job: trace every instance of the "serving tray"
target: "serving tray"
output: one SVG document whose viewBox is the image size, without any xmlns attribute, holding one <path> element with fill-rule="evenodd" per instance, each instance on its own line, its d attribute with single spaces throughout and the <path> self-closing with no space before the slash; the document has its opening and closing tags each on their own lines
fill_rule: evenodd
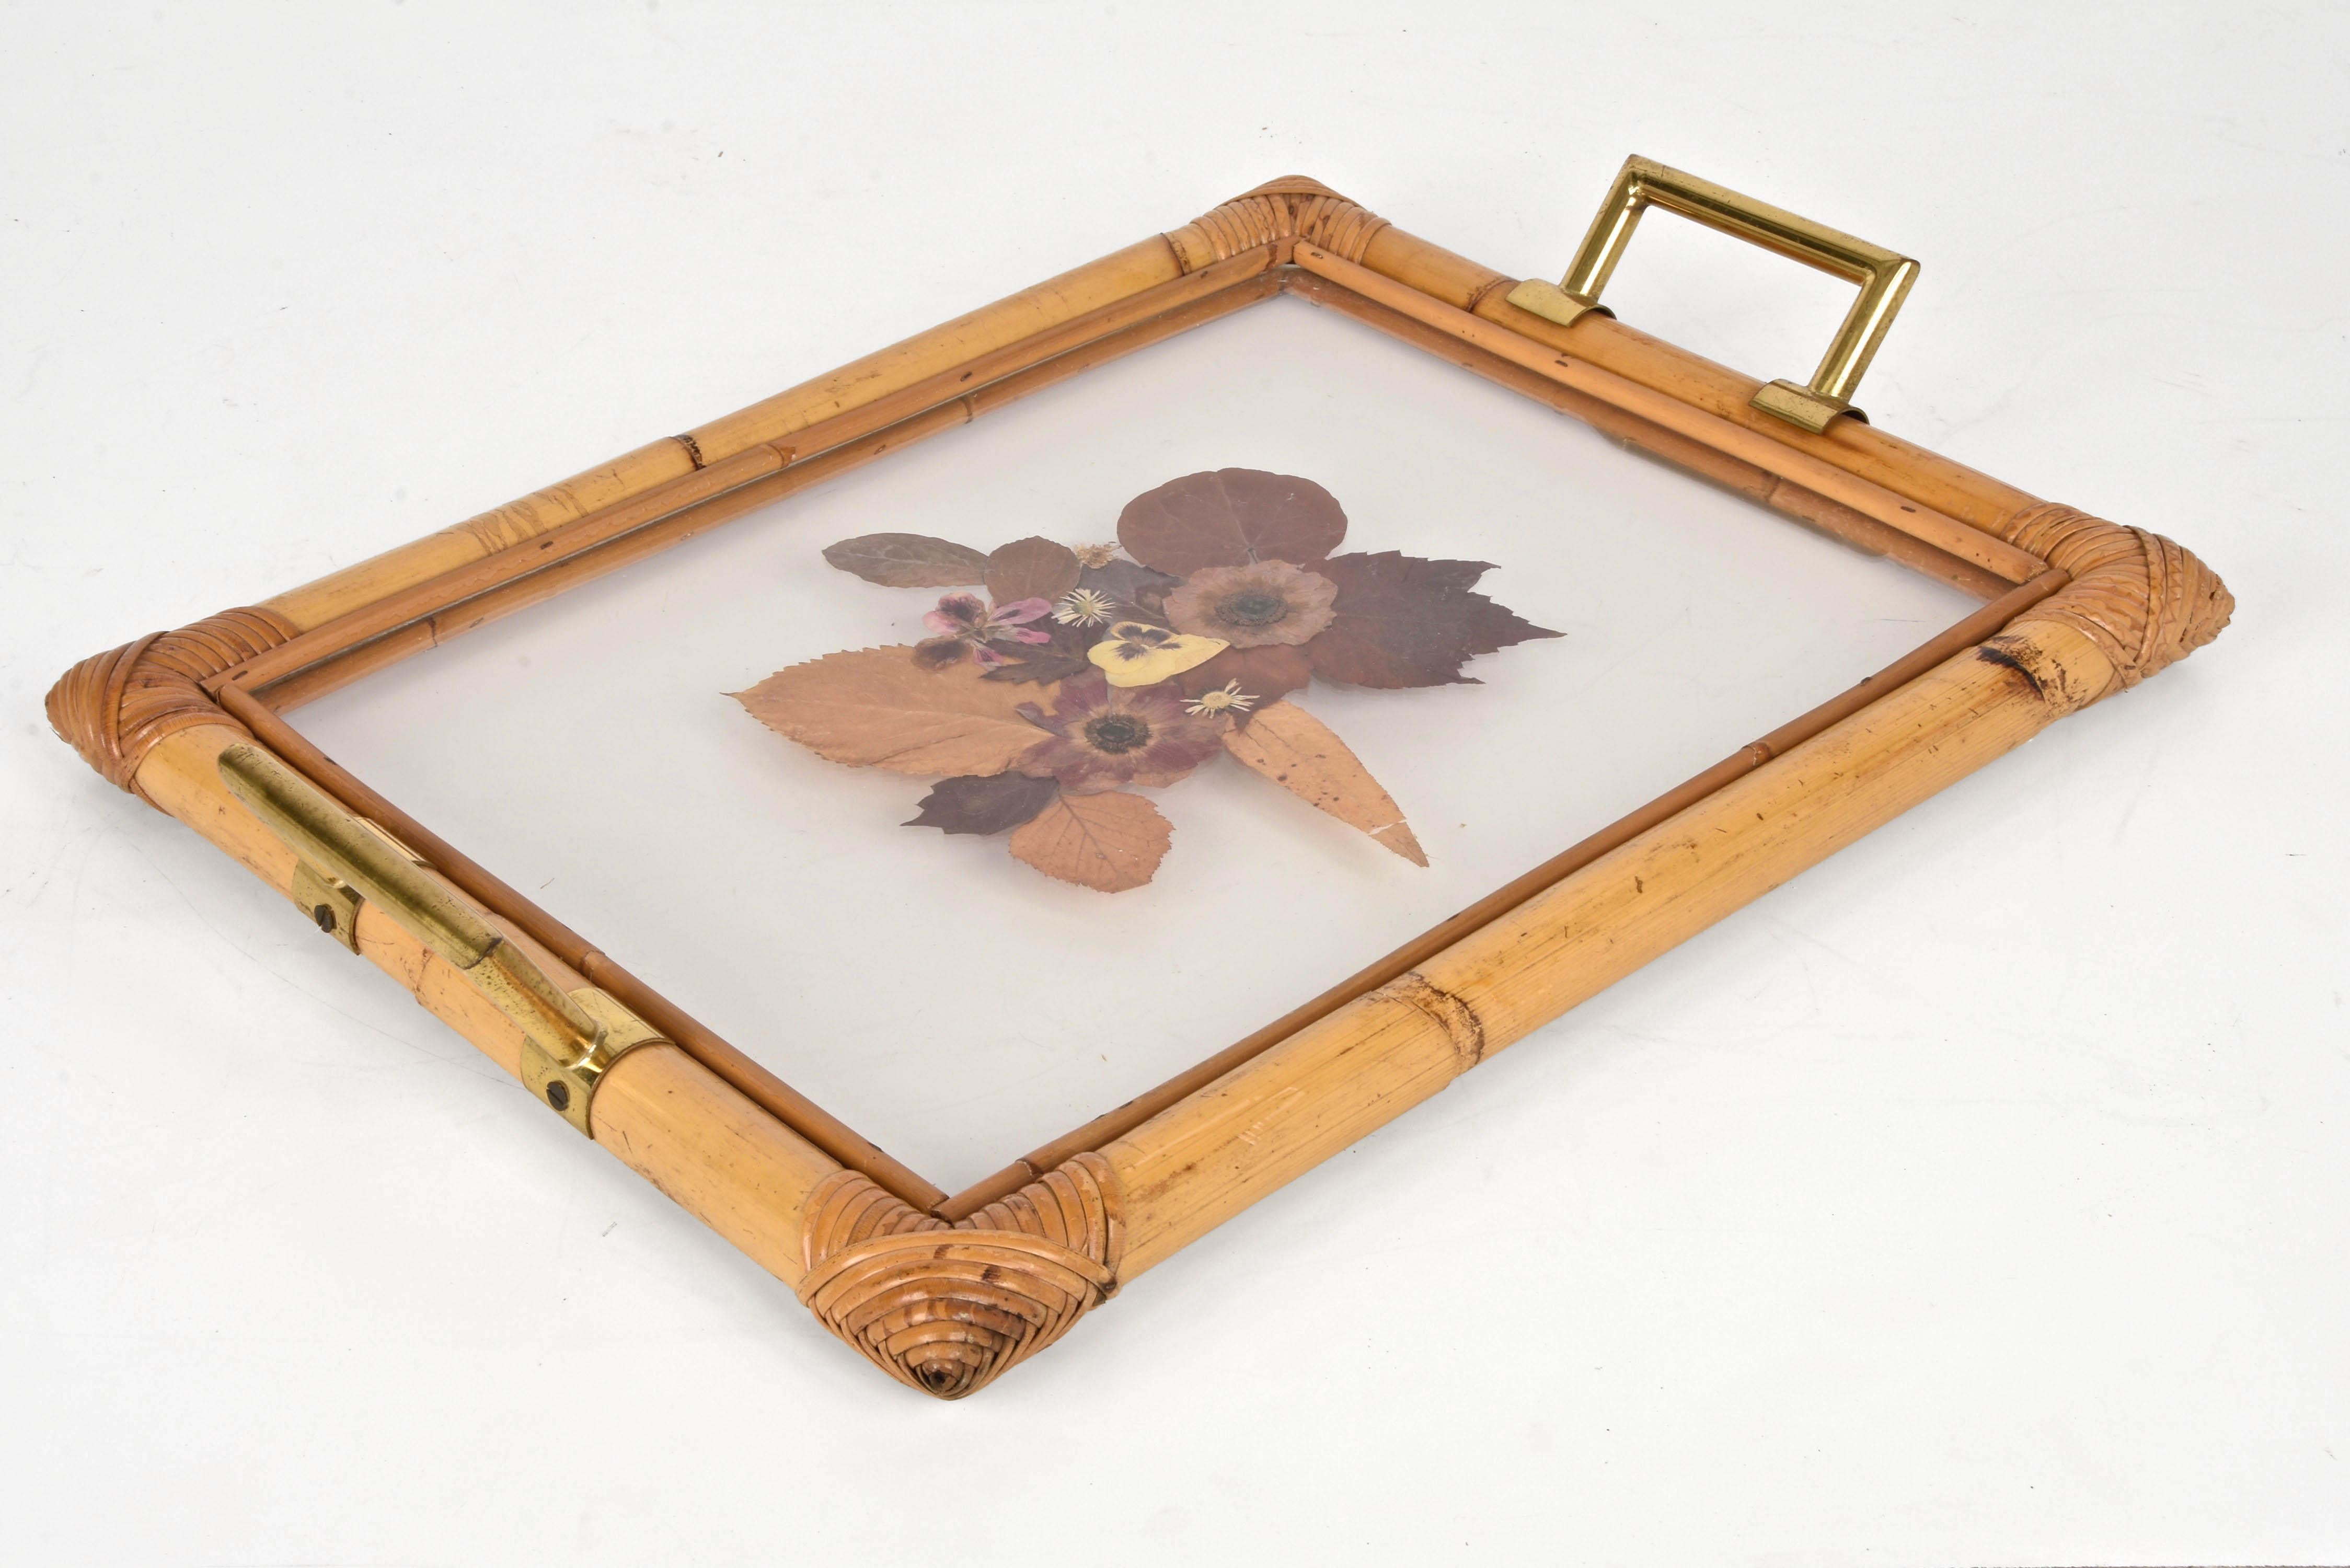
<svg viewBox="0 0 2350 1568">
<path fill-rule="evenodd" d="M 103 776 L 192 826 L 281 892 L 330 940 L 389 972 L 561 1116 L 793 1288 L 826 1327 L 911 1388 L 961 1397 L 1053 1342 L 1128 1282 L 1607 985 L 2070 712 L 2133 685 L 2218 635 L 2232 602 L 2214 574 L 2169 540 L 2037 499 L 1873 428 L 1851 400 L 1918 268 L 1909 259 L 1645 160 L 1629 160 L 1560 284 L 1502 275 L 1407 234 L 1310 179 L 1278 179 L 1197 219 L 822 377 L 306 587 L 84 659 L 48 695 L 50 722 Z M 1282 296 L 1418 350 L 1741 499 L 1736 529 L 1795 524 L 1918 575 L 1900 622 L 1946 597 L 1961 610 L 1918 645 L 1602 826 L 1560 774 L 1624 641 L 1544 571 L 1433 556 L 1475 528 L 1430 516 L 1416 535 L 1389 517 L 1403 470 L 1366 457 L 1426 426 L 1456 472 L 1476 465 L 1491 416 L 1437 404 L 1371 436 L 1372 403 L 1341 415 L 1354 446 L 1273 430 L 1320 372 L 1356 381 L 1373 372 L 1312 332 L 1281 340 L 1282 383 L 1242 356 L 1222 441 L 1254 450 L 1189 472 L 1185 441 L 1030 449 L 1103 469 L 1098 518 L 1017 538 L 966 537 L 847 474 L 1020 401 L 1097 398 L 1124 429 L 1151 429 L 1149 389 L 1114 381 L 1128 356 L 1176 338 L 1222 352 L 1211 323 Z M 536 902 L 385 794 L 390 771 L 473 824 L 484 799 L 625 801 L 602 839 L 644 838 L 627 821 L 691 815 L 683 783 L 647 792 L 646 742 L 583 747 L 536 783 L 497 739 L 533 723 L 593 736 L 595 710 L 556 722 L 535 695 L 458 661 L 510 629 L 627 651 L 595 678 L 615 704 L 627 670 L 661 670 L 712 763 L 817 813 L 897 802 L 946 834 L 907 849 L 785 822 L 786 853 L 712 840 L 684 862 L 681 888 L 782 870 L 767 903 L 787 931 L 895 918 L 920 962 L 863 936 L 830 963 L 861 1009 L 931 968 L 970 993 L 1039 998 L 1016 1032 L 1102 1059 L 1151 1020 L 1181 1070 L 950 1194 L 790 1085 L 858 1015 L 777 987 L 770 1061 L 753 1058 Z M 1598 301 L 1640 215 L 1658 205 L 1856 283 L 1855 304 L 1810 380 L 1754 381 L 1624 326 Z M 791 537 L 814 597 L 733 658 L 731 695 L 653 651 L 698 647 L 691 621 L 768 563 L 667 550 L 738 517 L 787 531 L 829 495 L 850 537 Z M 1491 818 L 1484 840 L 1539 861 L 1376 958 L 1388 920 L 1419 921 L 1418 863 L 1480 866 L 1474 833 L 1430 814 Z M 1212 764 L 1305 803 L 1260 841 L 1207 826 L 1190 777 Z M 1037 950 L 1020 982 L 946 950 L 959 921 Z M 1409 765 L 1417 746 L 1517 784 L 1503 796 Z M 1264 940 L 1255 927 L 1293 887 L 1319 940 Z M 1282 1013 L 1195 1061 L 1228 1006 Z M 1803 623 L 1846 612 L 1781 584 L 1756 596 Z M 856 616 L 922 621 L 901 641 L 854 647 Z M 1654 728 L 1736 708 L 1660 702 Z M 1835 661 L 1801 640 L 1784 659 L 1822 680 Z M 1811 584 L 1843 568 L 1800 551 L 1785 569 Z M 1690 535 L 1688 562 L 1721 562 L 1725 536 Z M 1039 486 L 1033 509 L 1058 523 L 1081 507 Z M 1729 687 L 1736 653 L 1711 649 L 1709 691 Z M 1470 732 L 1500 727 L 1522 747 L 1479 753 Z M 1503 506 L 1511 486 L 1462 487 L 1463 504 Z M 530 845 L 474 842 L 494 862 L 529 861 Z M 793 1039 L 792 1019 L 822 1015 L 826 1042 Z M 525 609 L 502 632 L 416 658 Z"/>
</svg>

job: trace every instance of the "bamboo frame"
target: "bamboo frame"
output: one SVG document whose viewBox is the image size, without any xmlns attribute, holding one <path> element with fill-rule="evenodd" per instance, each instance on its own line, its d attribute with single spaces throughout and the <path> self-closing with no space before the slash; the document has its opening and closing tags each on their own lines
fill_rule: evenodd
<svg viewBox="0 0 2350 1568">
<path fill-rule="evenodd" d="M 904 1384 L 943 1397 L 967 1394 L 1055 1339 L 1115 1289 L 1604 986 L 2070 712 L 2137 682 L 2218 635 L 2233 602 L 2209 568 L 2169 541 L 2042 501 L 1849 418 L 1810 434 L 1749 407 L 1758 383 L 1592 312 L 1564 327 L 1506 303 L 1516 281 L 1408 234 L 1311 180 L 1289 179 L 819 379 L 291 592 L 94 657 L 70 670 L 48 696 L 51 722 L 105 776 L 194 828 L 291 898 L 296 857 L 225 790 L 215 764 L 227 745 L 255 741 L 350 811 L 387 831 L 565 988 L 600 987 L 664 1037 L 618 1060 L 595 1093 L 592 1137 L 796 1292 L 825 1324 Z M 1763 737 L 1196 1067 L 951 1197 L 836 1120 L 309 744 L 283 714 L 349 680 L 1088 368 L 1285 291 L 1463 366 L 1709 481 L 1975 594 L 1986 607 L 1848 692 Z M 385 910 L 359 903 L 351 944 L 512 1074 L 525 1043 L 515 1024 Z"/>
</svg>

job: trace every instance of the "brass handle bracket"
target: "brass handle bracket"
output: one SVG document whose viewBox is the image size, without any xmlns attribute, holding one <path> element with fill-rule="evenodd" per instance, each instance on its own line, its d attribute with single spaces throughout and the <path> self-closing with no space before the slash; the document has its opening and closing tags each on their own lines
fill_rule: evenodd
<svg viewBox="0 0 2350 1568">
<path fill-rule="evenodd" d="M 603 990 L 590 987 L 569 992 L 568 997 L 599 1026 L 592 1040 L 548 1039 L 526 1029 L 520 1075 L 525 1085 L 584 1135 L 593 1137 L 592 1103 L 604 1076 L 624 1054 L 640 1045 L 660 1043 L 663 1037 Z"/>
<path fill-rule="evenodd" d="M 356 888 L 297 853 L 296 868 L 289 892 L 293 900 L 324 933 L 355 953 L 361 950 L 358 931 L 359 909 L 366 901 Z M 354 816 L 353 823 L 381 839 L 414 865 L 422 866 L 421 858 L 371 820 Z"/>
<path fill-rule="evenodd" d="M 1751 406 L 1817 434 L 1840 414 L 1866 420 L 1850 400 L 1920 269 L 1918 261 L 1648 159 L 1628 157 L 1560 285 L 1533 279 L 1520 284 L 1506 296 L 1512 306 L 1565 327 L 1592 312 L 1613 316 L 1598 299 L 1647 208 L 1659 207 L 1861 286 L 1860 291 L 1808 385 L 1776 379 L 1756 392 Z"/>
<path fill-rule="evenodd" d="M 359 906 L 370 901 L 454 969 L 522 1032 L 521 1077 L 531 1092 L 582 1133 L 593 1137 L 592 1104 L 603 1078 L 626 1052 L 664 1038 L 606 992 L 590 986 L 565 992 L 510 940 L 421 867 L 411 852 L 341 806 L 269 753 L 249 742 L 224 749 L 217 765 L 225 784 L 297 857 L 293 896 L 317 926 L 357 951 Z"/>
</svg>

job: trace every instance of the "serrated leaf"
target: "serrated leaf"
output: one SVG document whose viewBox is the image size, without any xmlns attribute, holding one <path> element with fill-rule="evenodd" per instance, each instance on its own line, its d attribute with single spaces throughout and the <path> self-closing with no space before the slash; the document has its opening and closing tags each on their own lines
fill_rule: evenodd
<svg viewBox="0 0 2350 1568">
<path fill-rule="evenodd" d="M 1346 515 L 1329 492 L 1308 479 L 1247 469 L 1226 469 L 1184 476 L 1135 498 L 1121 513 L 1118 538 L 1128 554 L 1147 567 L 1180 576 L 1211 566 L 1244 565 L 1271 558 L 1301 563 L 1320 559 L 1343 543 L 1347 526 Z"/>
<path fill-rule="evenodd" d="M 1245 766 L 1280 784 L 1320 810 L 1360 830 L 1399 856 L 1424 868 L 1428 859 L 1396 803 L 1353 753 L 1320 720 L 1285 701 L 1256 712 L 1245 728 L 1227 729 L 1222 740 L 1226 750 Z"/>
<path fill-rule="evenodd" d="M 1038 732 L 1017 714 L 1019 688 L 985 682 L 975 664 L 965 662 L 933 670 L 918 667 L 911 648 L 898 646 L 837 653 L 776 672 L 746 691 L 733 694 L 762 722 L 834 762 L 921 775 L 992 774 L 1003 772 L 1040 739 Z"/>
<path fill-rule="evenodd" d="M 1055 603 L 1077 585 L 1081 566 L 1074 552 L 1065 545 L 1040 536 L 1032 536 L 999 547 L 987 557 L 983 582 L 994 604 L 1001 606 L 1035 597 Z"/>
<path fill-rule="evenodd" d="M 975 549 L 931 536 L 899 533 L 879 533 L 840 541 L 821 552 L 829 564 L 875 584 L 903 587 L 949 587 L 979 585 L 984 580 L 989 556 Z"/>
<path fill-rule="evenodd" d="M 1171 826 L 1148 799 L 1128 792 L 1112 791 L 1081 795 L 1061 794 L 1012 835 L 1008 846 L 1014 857 L 1055 878 L 1106 892 L 1127 890 L 1149 882 L 1171 842 Z"/>
<path fill-rule="evenodd" d="M 941 780 L 919 804 L 918 815 L 902 826 L 935 827 L 949 835 L 991 835 L 1013 828 L 1034 818 L 1050 803 L 1059 789 L 1055 780 L 1010 772 L 991 775 L 960 775 Z"/>
<path fill-rule="evenodd" d="M 1304 646 L 1315 676 L 1344 683 L 1376 688 L 1405 688 L 1475 681 L 1460 671 L 1468 659 L 1522 641 L 1563 635 L 1534 626 L 1471 588 L 1491 565 L 1479 562 L 1430 559 L 1385 552 L 1340 556 L 1317 564 L 1314 570 L 1338 585 L 1331 625 Z"/>
</svg>

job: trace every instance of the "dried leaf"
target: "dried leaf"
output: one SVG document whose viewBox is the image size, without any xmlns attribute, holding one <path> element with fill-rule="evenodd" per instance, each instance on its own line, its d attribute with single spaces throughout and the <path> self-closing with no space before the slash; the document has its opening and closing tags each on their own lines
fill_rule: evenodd
<svg viewBox="0 0 2350 1568">
<path fill-rule="evenodd" d="M 1092 669 L 1085 654 L 1107 628 L 1055 622 L 1037 622 L 1038 628 L 1047 630 L 1053 640 L 1045 645 L 1000 644 L 997 649 L 1010 661 L 987 672 L 985 679 L 999 682 L 1044 683 L 1060 680 Z"/>
<path fill-rule="evenodd" d="M 1055 779 L 1009 772 L 992 775 L 962 775 L 941 779 L 920 803 L 917 817 L 902 825 L 936 827 L 949 835 L 994 835 L 1029 821 L 1044 810 L 1059 790 Z"/>
<path fill-rule="evenodd" d="M 1418 866 L 1427 867 L 1428 859 L 1392 797 L 1378 784 L 1350 750 L 1319 719 L 1284 701 L 1256 712 L 1247 727 L 1229 729 L 1222 739 L 1227 751 L 1244 765 L 1283 785 L 1316 808 L 1360 830 L 1398 855 Z"/>
<path fill-rule="evenodd" d="M 1055 602 L 1077 585 L 1080 568 L 1076 554 L 1065 545 L 1037 535 L 1001 546 L 986 558 L 984 583 L 993 601 L 1000 606 L 1032 597 Z"/>
<path fill-rule="evenodd" d="M 1315 570 L 1338 585 L 1332 624 L 1304 647 L 1315 676 L 1374 689 L 1476 682 L 1460 672 L 1467 659 L 1525 640 L 1563 635 L 1531 624 L 1471 588 L 1491 565 L 1480 562 L 1433 560 L 1385 552 L 1340 556 L 1316 565 Z"/>
<path fill-rule="evenodd" d="M 1035 656 L 1011 660 L 987 671 L 982 679 L 1001 683 L 1046 683 L 1062 680 L 1093 668 L 1083 656 L 1040 650 Z"/>
<path fill-rule="evenodd" d="M 1328 555 L 1344 540 L 1347 517 L 1331 493 L 1309 479 L 1244 469 L 1224 469 L 1179 478 L 1132 500 L 1120 514 L 1118 537 L 1129 555 L 1148 567 L 1182 576 L 1209 566 L 1245 565 L 1268 558 L 1306 563 Z"/>
<path fill-rule="evenodd" d="M 1157 619 L 1162 615 L 1166 596 L 1181 580 L 1129 561 L 1115 559 L 1099 567 L 1083 567 L 1077 587 L 1104 594 L 1116 603 L 1141 612 L 1147 618 Z"/>
<path fill-rule="evenodd" d="M 1232 648 L 1175 678 L 1185 696 L 1193 698 L 1237 680 L 1241 692 L 1257 698 L 1256 708 L 1262 709 L 1307 684 L 1313 671 L 1303 649 L 1283 645 L 1266 645 L 1251 648 Z M 1245 711 L 1234 713 L 1235 722 L 1246 723 L 1250 714 Z"/>
<path fill-rule="evenodd" d="M 1106 892 L 1126 890 L 1147 883 L 1158 868 L 1171 841 L 1171 826 L 1149 801 L 1136 794 L 1116 791 L 1079 795 L 1061 794 L 1012 835 L 1008 846 L 1014 857 L 1055 878 Z"/>
<path fill-rule="evenodd" d="M 762 722 L 834 762 L 923 775 L 992 774 L 1003 772 L 1041 737 L 1017 712 L 1018 688 L 986 682 L 970 661 L 931 671 L 917 665 L 911 649 L 899 646 L 837 653 L 779 671 L 735 697 Z"/>
<path fill-rule="evenodd" d="M 977 585 L 984 580 L 989 556 L 974 549 L 931 536 L 899 533 L 879 533 L 840 541 L 822 551 L 830 565 L 879 585 L 903 587 L 948 587 Z"/>
</svg>

